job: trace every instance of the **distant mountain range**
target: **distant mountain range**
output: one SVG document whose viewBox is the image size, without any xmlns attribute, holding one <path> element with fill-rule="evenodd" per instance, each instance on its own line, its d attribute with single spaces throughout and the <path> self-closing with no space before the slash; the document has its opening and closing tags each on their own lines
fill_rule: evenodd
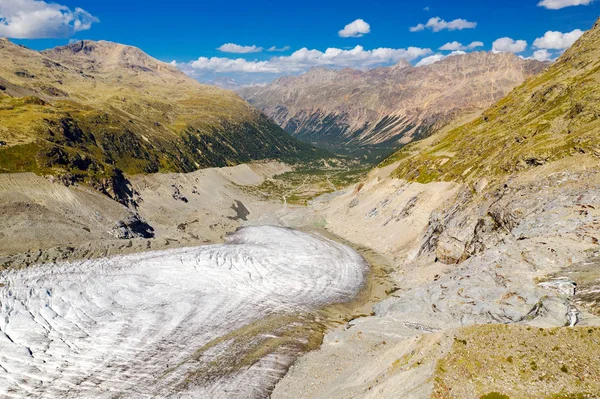
<svg viewBox="0 0 600 399">
<path fill-rule="evenodd" d="M 578 162 L 576 156 L 600 157 L 600 19 L 593 28 L 587 32 L 550 67 L 518 87 L 472 122 L 426 141 L 409 145 L 386 162 L 401 161 L 395 173 L 398 177 L 425 182 L 436 180 L 468 181 L 478 178 L 490 179 L 537 167 L 557 160 L 565 159 L 560 170 L 569 170 L 569 162 Z"/>
<path fill-rule="evenodd" d="M 222 76 L 224 77 L 219 77 L 212 80 L 201 81 L 201 82 L 219 87 L 227 90 L 238 91 L 244 88 L 251 87 L 260 87 L 266 85 L 263 83 L 241 83 L 230 77 Z"/>
<path fill-rule="evenodd" d="M 522 82 L 547 67 L 548 63 L 523 59 L 513 54 L 477 52 L 468 54 L 452 56 L 428 66 L 414 67 L 405 60 L 391 67 L 383 67 L 365 71 L 351 69 L 333 70 L 322 68 L 315 68 L 298 77 L 282 77 L 265 86 L 238 89 L 240 95 L 268 115 L 293 136 L 310 143 L 329 148 L 368 146 L 396 147 L 416 139 L 427 136 L 458 116 L 481 111 L 497 101 Z"/>
<path fill-rule="evenodd" d="M 0 172 L 32 171 L 44 175 L 57 175 L 69 181 L 84 181 L 107 192 L 114 191 L 114 182 L 123 172 L 130 174 L 164 171 L 187 172 L 206 167 L 230 165 L 263 159 L 299 160 L 315 156 L 319 151 L 290 137 L 285 131 L 232 92 L 197 82 L 173 66 L 152 58 L 137 48 L 109 42 L 83 41 L 41 52 L 34 51 L 15 44 L 6 39 L 0 40 Z"/>
</svg>

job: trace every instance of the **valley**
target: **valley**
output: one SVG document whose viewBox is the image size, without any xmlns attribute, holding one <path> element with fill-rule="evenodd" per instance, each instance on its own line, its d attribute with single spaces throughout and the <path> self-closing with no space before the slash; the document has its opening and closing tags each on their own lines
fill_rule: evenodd
<svg viewBox="0 0 600 399">
<path fill-rule="evenodd" d="M 0 39 L 0 398 L 268 398 L 546 399 L 599 397 L 600 272 L 600 19 L 553 62 L 528 59 L 506 51 L 451 53 L 430 64 L 414 65 L 403 59 L 392 65 L 360 69 L 319 67 L 233 92 L 200 83 L 172 64 L 158 61 L 137 48 L 111 42 L 82 40 L 40 52 Z M 221 46 L 239 51 L 263 52 L 231 44 Z M 233 66 L 251 62 L 240 57 Z"/>
<path fill-rule="evenodd" d="M 530 60 L 524 60 L 512 54 L 476 52 L 452 56 L 428 66 L 416 67 L 405 61 L 389 67 L 382 67 L 364 71 L 347 68 L 337 71 L 324 68 L 315 68 L 299 76 L 286 76 L 264 86 L 243 88 L 238 91 L 241 96 L 269 116 L 293 136 L 305 142 L 315 144 L 336 152 L 363 146 L 375 149 L 396 148 L 413 140 L 424 138 L 450 123 L 457 118 L 480 112 L 501 98 L 528 78 L 548 67 L 546 63 Z"/>
</svg>

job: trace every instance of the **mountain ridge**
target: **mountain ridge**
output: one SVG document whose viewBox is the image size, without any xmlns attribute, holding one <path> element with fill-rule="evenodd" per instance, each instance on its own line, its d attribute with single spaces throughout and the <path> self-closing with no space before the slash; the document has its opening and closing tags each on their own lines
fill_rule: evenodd
<svg viewBox="0 0 600 399">
<path fill-rule="evenodd" d="M 526 79 L 545 68 L 546 64 L 537 61 L 521 59 L 513 54 L 499 53 L 474 52 L 469 54 L 452 56 L 431 65 L 420 67 L 413 67 L 402 62 L 394 66 L 376 68 L 368 71 L 315 69 L 296 77 L 283 77 L 263 87 L 244 88 L 238 91 L 240 95 L 272 118 L 288 132 L 304 141 L 327 146 L 359 146 L 366 145 L 399 146 L 418 138 L 425 137 L 459 115 L 483 110 Z"/>
<path fill-rule="evenodd" d="M 269 159 L 297 160 L 323 153 L 295 140 L 261 113 L 232 92 L 199 83 L 174 67 L 153 58 L 137 48 L 116 43 L 84 41 L 38 53 L 4 39 L 0 44 L 0 117 L 4 123 L 0 127 L 0 172 L 33 172 L 44 175 L 56 175 L 68 181 L 82 181 L 106 191 L 115 191 L 115 180 L 119 180 L 122 173 L 133 174 L 164 171 L 187 172 L 206 167 L 233 165 L 254 160 Z"/>
<path fill-rule="evenodd" d="M 454 181 L 470 181 L 482 178 L 491 179 L 530 169 L 565 158 L 572 158 L 576 155 L 599 157 L 600 105 L 600 18 L 591 30 L 587 32 L 566 51 L 559 59 L 543 72 L 533 77 L 486 110 L 475 120 L 441 135 L 437 135 L 425 142 L 412 144 L 392 156 L 386 163 L 400 161 L 395 176 L 422 182 L 437 180 Z"/>
</svg>

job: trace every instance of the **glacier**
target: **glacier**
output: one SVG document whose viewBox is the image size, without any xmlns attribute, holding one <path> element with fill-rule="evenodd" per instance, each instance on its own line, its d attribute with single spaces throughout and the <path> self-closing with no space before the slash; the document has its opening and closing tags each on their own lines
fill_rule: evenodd
<svg viewBox="0 0 600 399">
<path fill-rule="evenodd" d="M 228 236 L 224 244 L 149 252 L 90 260 L 39 265 L 24 269 L 3 271 L 0 276 L 0 397 L 15 398 L 33 397 L 56 398 L 171 397 L 252 397 L 258 391 L 256 385 L 273 378 L 269 367 L 260 368 L 248 383 L 247 376 L 230 376 L 225 385 L 222 378 L 182 385 L 192 370 L 204 365 L 201 360 L 189 361 L 197 351 L 216 339 L 267 316 L 311 311 L 329 304 L 351 300 L 360 291 L 368 272 L 368 263 L 353 249 L 318 235 L 272 226 L 244 227 Z M 225 392 L 225 387 L 235 387 L 235 394 Z"/>
</svg>

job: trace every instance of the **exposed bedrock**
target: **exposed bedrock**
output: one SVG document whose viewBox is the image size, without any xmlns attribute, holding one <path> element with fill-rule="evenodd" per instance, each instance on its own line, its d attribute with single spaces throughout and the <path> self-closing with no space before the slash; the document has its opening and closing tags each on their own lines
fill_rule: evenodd
<svg viewBox="0 0 600 399">
<path fill-rule="evenodd" d="M 449 183 L 411 184 L 389 176 L 386 167 L 374 171 L 366 181 L 313 206 L 327 216 L 327 228 L 348 240 L 373 247 L 390 258 L 395 266 L 391 274 L 397 289 L 389 297 L 374 306 L 374 316 L 357 319 L 328 335 L 321 349 L 302 357 L 276 388 L 273 398 L 339 398 L 354 397 L 377 398 L 430 398 L 479 397 L 491 392 L 501 392 L 513 398 L 525 398 L 562 393 L 575 394 L 599 391 L 600 378 L 587 368 L 600 323 L 597 290 L 600 280 L 596 267 L 600 253 L 598 238 L 600 230 L 600 171 L 595 163 L 582 158 L 567 173 L 563 164 L 547 165 L 513 178 L 467 184 Z M 479 386 L 455 381 L 469 381 L 469 372 L 461 368 L 460 359 L 488 364 L 478 371 Z M 539 365 L 552 358 L 563 359 L 564 371 Z M 513 367 L 528 368 L 521 378 L 531 384 L 517 384 Z M 513 347 L 501 342 L 512 335 L 518 340 Z M 486 345 L 499 345 L 493 354 L 485 349 Z M 576 382 L 581 375 L 587 376 L 583 384 Z M 554 379 L 552 383 L 540 383 L 549 376 Z M 456 389 L 456 394 L 448 394 L 447 387 Z M 467 352 L 461 351 L 464 339 Z"/>
</svg>

